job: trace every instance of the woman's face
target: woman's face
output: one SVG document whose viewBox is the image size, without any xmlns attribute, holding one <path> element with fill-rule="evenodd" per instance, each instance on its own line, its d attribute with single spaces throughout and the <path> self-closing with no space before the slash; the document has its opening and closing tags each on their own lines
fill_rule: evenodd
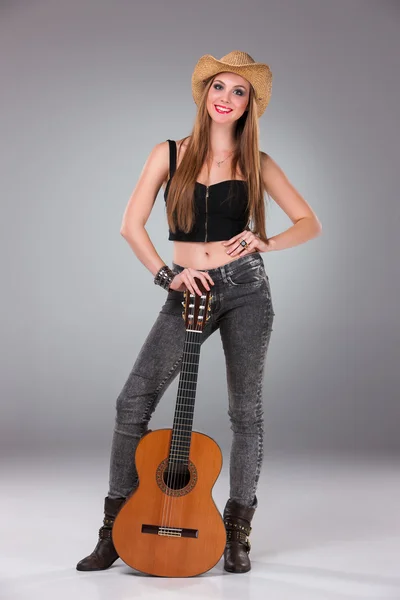
<svg viewBox="0 0 400 600">
<path fill-rule="evenodd" d="M 248 105 L 250 93 L 250 83 L 244 78 L 237 74 L 228 72 L 219 73 L 215 76 L 208 93 L 207 100 L 207 109 L 209 114 L 213 120 L 219 123 L 227 123 L 235 121 L 241 117 L 245 111 Z"/>
</svg>

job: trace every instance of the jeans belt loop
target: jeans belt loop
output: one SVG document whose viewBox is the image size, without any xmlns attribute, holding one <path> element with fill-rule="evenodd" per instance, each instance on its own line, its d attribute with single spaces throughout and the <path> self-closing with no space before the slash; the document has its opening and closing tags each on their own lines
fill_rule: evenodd
<svg viewBox="0 0 400 600">
<path fill-rule="evenodd" d="M 225 283 L 229 283 L 228 282 L 226 271 L 226 266 L 224 265 L 223 264 L 220 268 L 220 270 L 223 282 Z"/>
</svg>

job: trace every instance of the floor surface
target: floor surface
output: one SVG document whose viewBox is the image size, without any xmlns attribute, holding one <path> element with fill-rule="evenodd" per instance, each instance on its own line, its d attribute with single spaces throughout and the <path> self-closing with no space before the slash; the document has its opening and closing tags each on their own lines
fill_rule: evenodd
<svg viewBox="0 0 400 600">
<path fill-rule="evenodd" d="M 258 491 L 259 506 L 253 521 L 251 560 L 253 569 L 247 574 L 229 574 L 224 571 L 222 560 L 210 571 L 198 577 L 169 579 L 138 574 L 119 560 L 107 571 L 91 573 L 76 572 L 75 563 L 93 550 L 101 522 L 108 466 L 106 459 L 76 463 L 57 460 L 31 460 L 3 462 L 1 467 L 0 496 L 1 515 L 0 558 L 0 598 L 7 600 L 122 600 L 134 598 L 204 599 L 336 600 L 347 599 L 400 600 L 400 462 L 332 460 L 265 460 Z M 225 466 L 212 492 L 218 508 L 222 511 L 228 488 L 227 470 Z"/>
</svg>

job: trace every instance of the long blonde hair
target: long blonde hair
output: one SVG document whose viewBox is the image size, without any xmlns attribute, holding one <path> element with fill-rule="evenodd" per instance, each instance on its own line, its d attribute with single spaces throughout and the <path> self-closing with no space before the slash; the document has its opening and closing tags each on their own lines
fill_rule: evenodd
<svg viewBox="0 0 400 600">
<path fill-rule="evenodd" d="M 173 233 L 178 228 L 187 233 L 191 230 L 194 223 L 194 195 L 195 183 L 204 163 L 210 161 L 209 153 L 210 125 L 211 120 L 206 105 L 207 95 L 215 76 L 213 76 L 206 81 L 204 92 L 200 102 L 190 138 L 182 159 L 169 185 L 167 205 L 167 218 L 169 227 Z M 236 144 L 232 155 L 231 176 L 234 180 L 238 164 L 245 180 L 247 181 L 249 222 L 248 227 L 265 242 L 267 242 L 265 223 L 264 188 L 261 173 L 261 157 L 259 147 L 259 128 L 256 103 L 252 86 L 250 86 L 250 94 L 248 110 L 237 120 L 234 135 Z"/>
</svg>

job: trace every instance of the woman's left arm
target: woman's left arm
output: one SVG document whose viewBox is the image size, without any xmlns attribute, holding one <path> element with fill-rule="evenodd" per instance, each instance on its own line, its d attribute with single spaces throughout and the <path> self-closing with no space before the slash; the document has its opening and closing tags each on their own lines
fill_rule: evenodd
<svg viewBox="0 0 400 600">
<path fill-rule="evenodd" d="M 320 235 L 322 228 L 320 221 L 310 206 L 290 182 L 284 172 L 270 156 L 261 151 L 261 169 L 264 186 L 267 192 L 288 216 L 293 225 L 286 230 L 268 239 L 266 244 L 250 231 L 244 232 L 228 240 L 225 244 L 228 248 L 227 252 L 232 256 L 239 254 L 243 255 L 255 250 L 263 252 L 286 249 L 303 243 Z M 246 250 L 236 244 L 243 239 L 248 243 Z"/>
</svg>

